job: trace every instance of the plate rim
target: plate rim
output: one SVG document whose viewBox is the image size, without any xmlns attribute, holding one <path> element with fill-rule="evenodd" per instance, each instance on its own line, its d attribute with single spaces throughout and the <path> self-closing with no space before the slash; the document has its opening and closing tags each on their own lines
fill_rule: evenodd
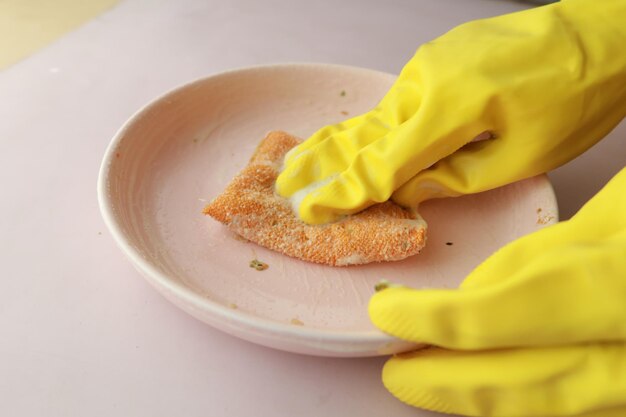
<svg viewBox="0 0 626 417">
<path fill-rule="evenodd" d="M 293 68 L 304 69 L 333 69 L 393 78 L 398 75 L 372 69 L 338 64 L 306 62 L 288 62 L 280 63 L 245 66 L 215 73 L 200 77 L 180 85 L 154 98 L 134 112 L 114 134 L 105 151 L 99 170 L 97 185 L 98 205 L 105 224 L 117 245 L 144 277 L 171 302 L 164 290 L 236 331 L 254 331 L 272 339 L 284 341 L 290 344 L 296 343 L 325 351 L 329 357 L 341 353 L 353 353 L 357 356 L 375 356 L 365 351 L 373 345 L 387 346 L 393 343 L 412 343 L 387 334 L 377 329 L 366 331 L 345 331 L 334 329 L 298 326 L 265 318 L 230 308 L 206 297 L 202 296 L 187 286 L 171 278 L 142 257 L 139 251 L 128 242 L 120 224 L 116 221 L 111 197 L 107 191 L 111 164 L 116 155 L 116 150 L 130 128 L 162 101 L 200 83 L 247 72 L 282 70 Z M 554 189 L 546 174 L 540 174 L 550 191 L 550 198 L 558 218 L 558 206 Z M 352 349 L 348 352 L 346 348 L 346 343 L 353 347 L 364 345 L 362 352 Z M 379 352 L 378 355 L 385 355 L 390 352 Z M 298 350 L 282 349 L 294 352 Z M 183 308 L 175 302 L 178 308 Z"/>
</svg>

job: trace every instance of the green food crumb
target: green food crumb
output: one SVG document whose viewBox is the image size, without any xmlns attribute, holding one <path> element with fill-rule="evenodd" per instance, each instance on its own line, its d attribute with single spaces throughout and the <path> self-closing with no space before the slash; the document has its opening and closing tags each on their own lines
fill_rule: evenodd
<svg viewBox="0 0 626 417">
<path fill-rule="evenodd" d="M 379 292 L 388 288 L 396 287 L 400 287 L 401 285 L 389 281 L 385 279 L 381 279 L 378 283 L 375 284 L 374 288 L 376 292 Z"/>
<path fill-rule="evenodd" d="M 389 287 L 389 283 L 390 284 L 388 280 L 382 279 L 384 280 L 381 280 L 377 283 L 376 283 L 374 288 L 376 292 L 377 292 L 381 291 Z"/>
</svg>

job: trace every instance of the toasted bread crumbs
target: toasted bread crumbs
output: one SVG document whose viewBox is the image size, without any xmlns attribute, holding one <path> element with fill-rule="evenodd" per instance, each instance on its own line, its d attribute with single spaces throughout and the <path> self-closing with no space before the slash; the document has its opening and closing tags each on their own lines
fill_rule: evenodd
<svg viewBox="0 0 626 417">
<path fill-rule="evenodd" d="M 550 223 L 551 221 L 555 219 L 555 216 L 550 214 L 541 214 L 543 213 L 543 209 L 541 208 L 537 208 L 536 211 L 537 215 L 537 219 L 536 223 L 542 225 Z"/>
<path fill-rule="evenodd" d="M 542 215 L 544 216 L 539 216 L 537 220 L 537 224 L 538 224 L 544 225 L 549 223 L 556 218 L 552 215 Z"/>
<path fill-rule="evenodd" d="M 265 270 L 269 268 L 269 265 L 263 262 L 256 259 L 253 259 L 249 264 L 250 267 L 256 269 L 257 271 L 261 271 Z"/>
</svg>

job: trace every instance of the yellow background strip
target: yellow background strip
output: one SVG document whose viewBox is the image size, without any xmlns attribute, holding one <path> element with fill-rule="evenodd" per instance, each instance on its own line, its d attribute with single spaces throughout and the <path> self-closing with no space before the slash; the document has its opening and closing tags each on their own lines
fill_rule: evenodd
<svg viewBox="0 0 626 417">
<path fill-rule="evenodd" d="M 0 0 L 0 70 L 24 58 L 55 40 L 60 36 L 115 5 L 120 0 Z"/>
</svg>

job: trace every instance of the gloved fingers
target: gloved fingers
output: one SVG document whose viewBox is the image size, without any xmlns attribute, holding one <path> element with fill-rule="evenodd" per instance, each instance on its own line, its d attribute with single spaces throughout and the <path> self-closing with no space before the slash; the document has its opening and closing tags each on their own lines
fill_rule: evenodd
<svg viewBox="0 0 626 417">
<path fill-rule="evenodd" d="M 396 190 L 391 197 L 394 202 L 405 207 L 417 207 L 421 202 L 435 198 L 452 197 L 479 192 L 490 188 L 494 188 L 498 185 L 490 186 L 499 182 L 501 186 L 506 183 L 506 179 L 499 175 L 502 166 L 495 167 L 497 172 L 488 172 L 484 164 L 484 155 L 479 152 L 491 145 L 487 143 L 469 143 L 450 155 L 437 162 L 430 167 L 419 172 Z"/>
<path fill-rule="evenodd" d="M 379 132 L 371 134 L 371 130 L 388 131 L 396 128 L 410 118 L 418 111 L 421 101 L 421 91 L 413 70 L 411 70 L 413 63 L 409 62 L 388 92 L 378 105 L 370 111 L 337 124 L 326 126 L 320 129 L 295 148 L 288 152 L 285 158 L 285 167 L 293 172 L 302 172 L 298 166 L 300 157 L 305 154 L 315 153 L 315 149 L 330 141 L 335 143 L 335 147 L 341 151 L 344 146 L 346 148 L 336 156 L 345 159 L 346 155 L 354 155 L 356 151 L 385 135 Z M 316 157 L 327 158 L 335 156 L 320 150 L 316 153 Z M 305 173 L 308 166 L 303 167 Z M 283 186 L 285 190 L 291 187 Z M 318 180 L 322 178 L 318 174 Z"/>
<path fill-rule="evenodd" d="M 338 162 L 324 162 L 333 167 L 317 177 L 326 179 L 306 189 L 297 207 L 301 219 L 308 223 L 321 223 L 336 220 L 339 215 L 355 213 L 376 203 L 388 200 L 394 190 L 421 170 L 427 167 L 461 147 L 481 132 L 488 130 L 479 122 L 472 122 L 473 114 L 469 113 L 462 115 L 468 119 L 459 120 L 459 125 L 451 125 L 445 126 L 439 122 L 441 116 L 433 110 L 424 107 L 419 110 L 417 114 L 397 128 L 374 140 L 354 153 L 346 152 L 347 157 Z M 281 195 L 285 195 L 282 182 L 287 182 L 289 177 L 294 177 L 294 181 L 299 181 L 302 177 L 290 173 L 299 173 L 296 159 L 277 180 L 277 190 Z M 303 156 L 303 163 L 308 163 L 308 159 L 319 162 L 322 153 Z M 325 159 L 340 160 L 339 155 L 324 151 Z M 350 161 L 343 171 L 335 170 L 346 161 Z M 337 144 L 344 150 L 348 150 L 344 140 Z"/>
<path fill-rule="evenodd" d="M 281 196 L 289 197 L 300 190 L 312 187 L 321 182 L 328 182 L 330 178 L 345 170 L 353 161 L 354 156 L 363 148 L 382 137 L 388 133 L 387 127 L 371 114 L 369 117 L 361 118 L 359 123 L 341 130 L 336 130 L 329 136 L 322 140 L 317 140 L 316 136 L 312 137 L 318 142 L 304 150 L 296 148 L 297 154 L 286 156 L 286 165 L 276 181 L 276 190 Z"/>
<path fill-rule="evenodd" d="M 300 144 L 289 151 L 285 157 L 285 164 L 287 165 L 300 154 L 307 151 L 316 146 L 323 141 L 334 135 L 352 128 L 361 124 L 366 123 L 367 119 L 372 117 L 374 112 L 362 114 L 332 125 L 328 125 L 321 128 Z"/>
<path fill-rule="evenodd" d="M 548 148 L 559 144 L 548 145 L 556 127 L 548 128 L 548 124 L 523 126 L 512 119 L 501 125 L 493 124 L 488 131 L 494 135 L 489 140 L 473 141 L 467 143 L 441 158 L 427 169 L 419 171 L 394 192 L 392 199 L 397 203 L 406 207 L 416 207 L 420 202 L 433 198 L 456 196 L 476 193 L 492 189 L 546 172 L 561 164 L 574 155 L 583 151 L 572 146 L 551 153 Z M 505 113 L 505 109 L 493 103 L 488 105 L 486 112 L 493 115 Z"/>
<path fill-rule="evenodd" d="M 456 142 L 454 152 L 448 154 L 440 153 L 441 158 L 436 160 L 426 169 L 418 170 L 395 191 L 392 198 L 396 203 L 406 207 L 416 207 L 420 202 L 433 198 L 447 197 L 478 193 L 550 171 L 584 152 L 607 134 L 623 118 L 624 108 L 617 103 L 605 113 L 606 119 L 603 124 L 592 118 L 584 123 L 579 123 L 577 129 L 569 132 L 562 132 L 566 116 L 576 113 L 578 107 L 582 106 L 580 96 L 560 104 L 563 112 L 541 123 L 527 123 L 527 119 L 538 116 L 530 114 L 522 116 L 520 111 L 510 112 L 516 103 L 504 103 L 504 98 L 497 95 L 485 106 L 485 120 L 500 117 L 500 121 L 490 121 L 482 126 L 494 134 L 494 139 L 475 143 Z M 568 124 L 575 127 L 574 120 Z M 443 135 L 441 140 L 450 140 Z"/>
<path fill-rule="evenodd" d="M 527 235 L 501 248 L 480 265 L 466 278 L 461 287 L 465 289 L 485 287 L 497 284 L 532 265 L 540 258 L 554 256 L 562 264 L 567 260 L 563 257 L 569 246 L 575 253 L 578 248 L 582 249 L 582 257 L 572 259 L 572 266 L 577 265 L 585 269 L 597 268 L 598 283 L 610 279 L 619 281 L 620 255 L 620 242 L 626 240 L 626 167 L 615 176 L 569 220 Z M 606 258 L 594 261 L 601 247 L 607 247 Z M 502 277 L 502 271 L 512 271 L 506 276 Z M 615 258 L 618 265 L 612 266 Z M 571 269 L 578 272 L 578 266 Z M 589 247 L 589 254 L 584 254 Z M 614 259 L 609 254 L 614 252 Z M 566 274 L 569 280 L 571 274 Z M 606 272 L 602 271 L 606 266 Z"/>
<path fill-rule="evenodd" d="M 419 87 L 415 80 L 406 78 L 406 68 L 378 106 L 369 112 L 337 124 L 324 127 L 286 154 L 284 170 L 277 179 L 277 192 L 284 197 L 289 197 L 299 190 L 316 187 L 318 183 L 329 183 L 329 177 L 345 171 L 358 155 L 361 150 L 384 137 L 417 112 L 421 101 Z"/>
<path fill-rule="evenodd" d="M 380 187 L 372 187 L 370 181 L 376 178 L 368 175 L 372 173 L 362 161 L 357 163 L 362 172 L 355 175 L 354 170 L 350 170 L 352 175 L 347 176 L 345 171 L 327 177 L 323 180 L 309 185 L 293 194 L 291 198 L 294 209 L 298 214 L 301 220 L 309 224 L 321 224 L 333 222 L 340 219 L 342 215 L 352 214 L 364 209 L 378 201 L 385 201 L 391 193 L 390 185 L 379 183 Z"/>
<path fill-rule="evenodd" d="M 626 192 L 626 168 L 617 175 L 570 220 L 535 232 L 510 243 L 496 252 L 469 274 L 459 290 L 413 290 L 406 288 L 391 288 L 376 294 L 371 299 L 369 309 L 372 322 L 386 332 L 404 339 L 460 349 L 480 349 L 502 347 L 542 345 L 598 340 L 626 339 L 626 281 L 623 277 L 626 266 Z"/>
<path fill-rule="evenodd" d="M 604 241 L 576 242 L 563 247 L 549 248 L 544 240 L 536 239 L 546 251 L 523 265 L 524 249 L 534 252 L 532 245 L 512 243 L 520 250 L 504 250 L 495 254 L 476 270 L 476 283 L 472 283 L 474 271 L 467 279 L 469 284 L 457 290 L 415 290 L 403 287 L 386 289 L 373 295 L 369 304 L 369 312 L 372 322 L 383 331 L 403 339 L 457 349 L 480 349 L 572 343 L 599 340 L 626 340 L 626 281 L 623 276 L 626 266 L 626 235 L 621 239 L 611 239 Z"/>
<path fill-rule="evenodd" d="M 546 417 L 569 416 L 620 407 L 626 410 L 626 346 L 623 342 L 543 348 L 480 351 L 474 352 L 445 350 L 438 348 L 431 348 L 393 357 L 384 366 L 382 376 L 385 387 L 400 400 L 410 405 L 434 411 L 467 416 L 520 417 Z"/>
</svg>

